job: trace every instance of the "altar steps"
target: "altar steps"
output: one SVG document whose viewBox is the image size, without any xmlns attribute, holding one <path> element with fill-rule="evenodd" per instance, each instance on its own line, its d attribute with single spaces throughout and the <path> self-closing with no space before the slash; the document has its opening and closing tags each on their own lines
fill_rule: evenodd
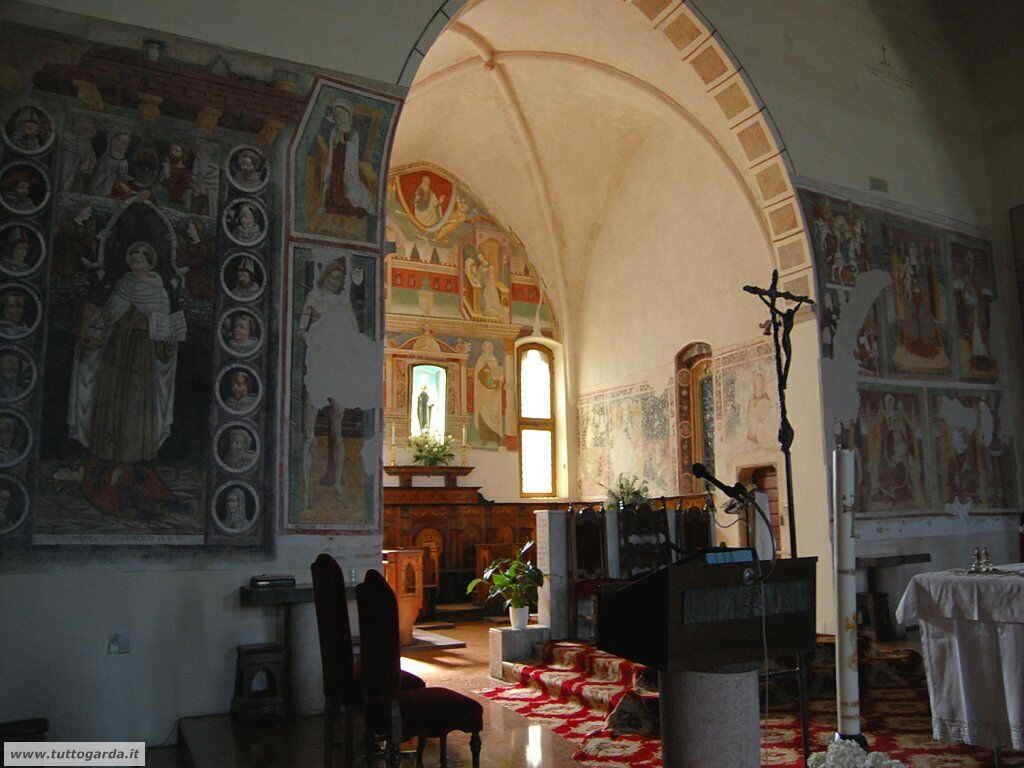
<svg viewBox="0 0 1024 768">
<path fill-rule="evenodd" d="M 644 697 L 657 696 L 654 679 L 644 686 L 645 667 L 611 655 L 585 644 L 570 642 L 554 642 L 545 647 L 538 647 L 534 663 L 502 662 L 502 681 L 533 687 L 560 700 L 575 701 L 596 712 L 610 712 L 627 691 L 635 690 Z M 911 644 L 864 646 L 860 660 L 861 689 L 911 687 L 924 687 L 924 671 L 921 656 Z M 809 676 L 809 697 L 813 700 L 835 700 L 834 637 L 821 635 L 810 663 Z M 771 706 L 795 704 L 797 693 L 795 678 L 773 678 L 766 691 L 766 705 Z"/>
</svg>

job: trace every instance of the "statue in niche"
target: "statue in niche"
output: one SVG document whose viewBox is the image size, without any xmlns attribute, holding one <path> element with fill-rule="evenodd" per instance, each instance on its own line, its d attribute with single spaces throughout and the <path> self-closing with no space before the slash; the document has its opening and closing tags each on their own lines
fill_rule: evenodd
<svg viewBox="0 0 1024 768">
<path fill-rule="evenodd" d="M 434 404 L 430 400 L 426 385 L 423 385 L 417 399 L 417 417 L 420 434 L 429 431 Z"/>
</svg>

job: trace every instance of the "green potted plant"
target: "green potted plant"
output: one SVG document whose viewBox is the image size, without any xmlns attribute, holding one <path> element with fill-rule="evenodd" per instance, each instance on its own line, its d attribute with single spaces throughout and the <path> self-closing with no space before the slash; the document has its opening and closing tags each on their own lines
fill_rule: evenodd
<svg viewBox="0 0 1024 768">
<path fill-rule="evenodd" d="M 467 587 L 467 594 L 471 594 L 480 584 L 485 583 L 490 585 L 488 600 L 497 596 L 503 597 L 508 609 L 512 629 L 524 629 L 528 622 L 530 605 L 536 603 L 538 595 L 538 588 L 543 585 L 544 575 L 538 567 L 524 558 L 534 545 L 534 541 L 527 541 L 514 558 L 504 558 L 496 560 L 487 567 L 482 578 L 473 579 Z"/>
<path fill-rule="evenodd" d="M 448 465 L 455 455 L 452 449 L 452 439 L 451 435 L 445 435 L 443 439 L 439 439 L 429 432 L 424 432 L 419 435 L 410 438 L 409 443 L 413 450 L 413 463 L 428 466 Z"/>
<path fill-rule="evenodd" d="M 614 509 L 620 506 L 639 505 L 649 501 L 649 488 L 646 481 L 642 481 L 635 475 L 630 476 L 620 473 L 616 483 L 613 487 L 602 486 L 608 491 L 607 504 Z"/>
</svg>

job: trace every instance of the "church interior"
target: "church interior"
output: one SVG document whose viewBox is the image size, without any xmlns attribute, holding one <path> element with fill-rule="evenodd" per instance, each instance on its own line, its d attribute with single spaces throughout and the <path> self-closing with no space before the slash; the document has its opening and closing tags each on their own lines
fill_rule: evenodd
<svg viewBox="0 0 1024 768">
<path fill-rule="evenodd" d="M 1024 766 L 1024 263 L 1024 195 L 1023 6 L 992 0 L 822 0 L 360 0 L 229 3 L 224 0 L 6 0 L 0 4 L 0 583 L 0 737 L 10 766 L 14 749 L 129 743 L 144 749 L 144 761 L 62 763 L 211 767 L 736 768 L 975 768 Z"/>
</svg>

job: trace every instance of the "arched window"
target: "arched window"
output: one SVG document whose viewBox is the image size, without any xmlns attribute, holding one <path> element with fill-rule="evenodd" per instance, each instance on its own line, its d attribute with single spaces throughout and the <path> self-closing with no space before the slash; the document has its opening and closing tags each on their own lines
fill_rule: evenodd
<svg viewBox="0 0 1024 768">
<path fill-rule="evenodd" d="M 554 393 L 554 362 L 551 350 L 539 344 L 525 344 L 518 349 L 519 396 L 519 431 L 521 496 L 555 496 L 555 432 Z"/>
</svg>

